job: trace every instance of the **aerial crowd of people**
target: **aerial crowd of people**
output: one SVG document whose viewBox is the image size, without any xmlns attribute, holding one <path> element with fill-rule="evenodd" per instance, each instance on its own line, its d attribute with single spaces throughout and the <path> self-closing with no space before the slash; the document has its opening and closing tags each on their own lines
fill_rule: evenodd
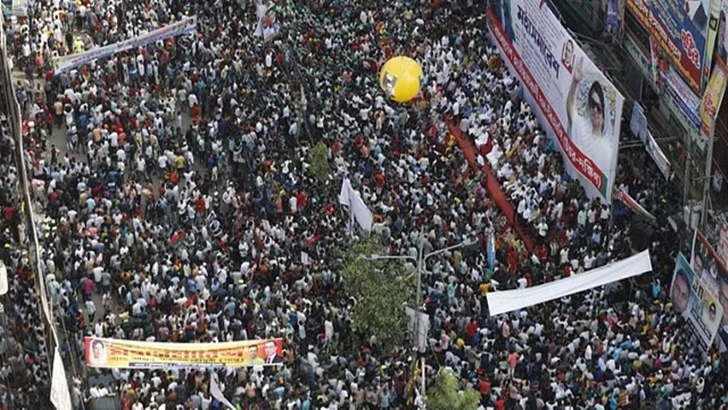
<svg viewBox="0 0 728 410">
<path fill-rule="evenodd" d="M 367 334 L 363 345 L 353 339 L 352 303 L 341 275 L 340 255 L 351 243 L 348 211 L 337 200 L 342 179 L 348 177 L 374 215 L 374 230 L 391 255 L 440 249 L 474 237 L 478 243 L 428 259 L 422 284 L 431 325 L 426 360 L 428 378 L 445 366 L 455 371 L 461 387 L 479 390 L 482 409 L 726 408 L 728 375 L 722 353 L 698 350 L 682 317 L 674 312 L 668 292 L 678 245 L 667 221 L 681 201 L 642 149 L 620 151 L 617 183 L 658 218 L 649 244 L 654 271 L 607 290 L 598 289 L 513 313 L 490 317 L 485 296 L 488 292 L 530 286 L 571 276 L 631 256 L 631 217 L 621 206 L 587 198 L 579 184 L 568 176 L 553 142 L 547 138 L 488 36 L 486 9 L 465 1 L 324 1 L 280 0 L 270 4 L 261 36 L 255 5 L 246 1 L 150 0 L 131 2 L 116 0 L 38 0 L 28 9 L 28 18 L 11 18 L 5 26 L 15 69 L 26 74 L 16 91 L 25 121 L 23 140 L 33 205 L 20 201 L 14 139 L 5 133 L 0 144 L 0 201 L 3 211 L 0 254 L 12 275 L 6 315 L 0 314 L 0 406 L 10 409 L 38 408 L 48 395 L 49 357 L 33 281 L 44 281 L 53 307 L 66 363 L 78 371 L 71 387 L 74 409 L 89 408 L 98 397 L 116 397 L 124 409 L 221 409 L 223 405 L 210 394 L 210 373 L 216 372 L 225 397 L 240 408 L 313 409 L 397 409 L 423 405 L 411 367 L 417 353 L 404 346 L 385 353 Z M 280 366 L 231 369 L 99 370 L 83 366 L 85 336 L 163 342 L 206 343 L 283 337 L 284 352 Z M 131 38 L 191 16 L 198 18 L 197 32 L 142 45 L 55 75 L 54 58 Z M 396 104 L 380 91 L 378 78 L 381 65 L 395 55 L 412 56 L 424 70 L 422 93 L 412 103 Z M 528 247 L 489 195 L 480 165 L 489 164 L 517 212 L 516 221 L 535 242 Z M 31 206 L 41 245 L 41 273 L 32 268 L 22 214 Z M 309 153 L 320 142 L 326 145 L 329 175 L 325 182 L 314 177 Z M 476 162 L 469 165 L 450 130 L 452 124 L 479 150 Z M 487 261 L 486 238 L 496 235 L 496 263 Z"/>
</svg>

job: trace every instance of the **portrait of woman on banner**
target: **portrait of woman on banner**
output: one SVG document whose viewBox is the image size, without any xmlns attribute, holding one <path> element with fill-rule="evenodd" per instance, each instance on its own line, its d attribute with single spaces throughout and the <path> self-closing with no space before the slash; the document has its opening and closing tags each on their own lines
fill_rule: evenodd
<svg viewBox="0 0 728 410">
<path fill-rule="evenodd" d="M 603 84 L 595 73 L 588 73 L 585 69 L 584 57 L 578 57 L 573 68 L 572 82 L 566 100 L 566 109 L 569 134 L 570 138 L 582 154 L 592 160 L 603 174 L 608 175 L 613 166 L 616 153 L 615 144 L 614 116 L 616 111 L 616 91 L 609 83 Z"/>
</svg>

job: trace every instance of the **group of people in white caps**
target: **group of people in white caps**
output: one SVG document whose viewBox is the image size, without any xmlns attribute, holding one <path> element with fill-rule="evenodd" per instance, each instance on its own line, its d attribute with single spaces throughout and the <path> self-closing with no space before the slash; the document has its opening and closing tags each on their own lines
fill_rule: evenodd
<svg viewBox="0 0 728 410">
<path fill-rule="evenodd" d="M 488 292 L 536 285 L 571 276 L 629 256 L 629 215 L 618 206 L 587 199 L 580 186 L 565 174 L 561 158 L 517 90 L 519 85 L 489 41 L 485 7 L 469 1 L 424 1 L 276 0 L 260 31 L 256 3 L 228 0 L 39 0 L 29 3 L 27 19 L 12 18 L 5 26 L 14 66 L 28 77 L 15 90 L 26 120 L 24 139 L 37 227 L 42 245 L 42 272 L 33 272 L 21 246 L 16 172 L 8 149 L 2 155 L 3 259 L 12 273 L 0 340 L 3 361 L 0 404 L 9 409 L 38 409 L 47 395 L 48 365 L 32 280 L 44 280 L 60 331 L 67 370 L 76 365 L 80 381 L 70 386 L 74 409 L 90 408 L 97 399 L 112 397 L 125 409 L 221 409 L 227 406 L 210 392 L 213 372 L 223 396 L 239 409 L 399 409 L 421 407 L 424 400 L 411 371 L 418 354 L 405 346 L 384 353 L 375 337 L 357 334 L 351 315 L 355 305 L 341 276 L 341 256 L 361 234 L 339 202 L 341 180 L 348 178 L 374 216 L 372 230 L 392 256 L 440 249 L 474 237 L 479 242 L 429 259 L 422 279 L 430 342 L 424 355 L 428 379 L 447 366 L 456 373 L 460 388 L 473 387 L 481 394 L 480 409 L 510 409 L 725 408 L 727 378 L 722 354 L 699 352 L 681 316 L 674 313 L 667 288 L 677 250 L 665 219 L 679 200 L 642 151 L 620 152 L 618 182 L 658 218 L 650 246 L 654 270 L 610 293 L 599 289 L 509 314 L 490 316 L 486 299 Z M 88 337 L 199 344 L 282 337 L 284 349 L 275 366 L 211 369 L 102 370 L 84 367 L 84 339 Z M 537 241 L 530 253 L 487 192 L 484 175 L 471 169 L 448 128 L 459 126 L 465 138 L 490 144 L 503 154 L 494 161 L 494 172 L 512 201 L 520 222 Z M 195 15 L 196 32 L 143 44 L 56 74 L 53 62 L 86 48 L 117 43 Z M 408 104 L 395 103 L 382 93 L 378 80 L 381 64 L 397 54 L 412 57 L 424 68 L 420 95 Z M 323 141 L 330 171 L 325 183 L 314 178 L 309 152 Z M 496 232 L 496 263 L 489 265 L 484 239 L 487 232 Z M 104 360 L 103 345 L 91 348 L 92 359 Z"/>
</svg>

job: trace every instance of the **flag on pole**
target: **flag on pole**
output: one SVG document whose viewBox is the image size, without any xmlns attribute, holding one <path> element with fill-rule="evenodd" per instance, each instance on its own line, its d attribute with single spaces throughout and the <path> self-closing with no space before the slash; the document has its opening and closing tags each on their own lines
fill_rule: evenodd
<svg viewBox="0 0 728 410">
<path fill-rule="evenodd" d="M 339 196 L 339 203 L 348 207 L 353 219 L 355 219 L 364 231 L 370 232 L 373 224 L 373 214 L 366 205 L 358 192 L 352 187 L 349 178 L 342 180 L 342 185 Z"/>
<path fill-rule="evenodd" d="M 215 374 L 211 374 L 210 379 L 210 395 L 224 405 L 233 410 L 235 410 L 235 406 L 232 405 L 224 396 L 220 388 L 217 383 Z"/>
</svg>

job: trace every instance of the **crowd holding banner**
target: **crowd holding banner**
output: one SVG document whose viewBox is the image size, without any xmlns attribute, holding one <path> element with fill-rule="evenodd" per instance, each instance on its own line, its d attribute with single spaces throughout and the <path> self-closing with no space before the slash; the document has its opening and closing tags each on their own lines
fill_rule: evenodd
<svg viewBox="0 0 728 410">
<path fill-rule="evenodd" d="M 305 409 L 424 407 L 421 386 L 448 366 L 458 375 L 458 389 L 477 388 L 482 408 L 515 409 L 584 407 L 602 410 L 632 401 L 639 409 L 667 402 L 686 392 L 703 393 L 694 381 L 704 377 L 706 394 L 693 394 L 693 408 L 718 408 L 728 371 L 695 347 L 682 317 L 676 315 L 659 280 L 668 283 L 676 250 L 667 219 L 680 201 L 641 149 L 624 152 L 617 171 L 593 167 L 607 156 L 616 157 L 616 146 L 596 160 L 581 157 L 584 140 L 570 141 L 568 120 L 590 129 L 613 128 L 609 143 L 617 145 L 621 97 L 603 80 L 579 86 L 597 73 L 569 38 L 555 48 L 543 42 L 541 27 L 529 20 L 553 19 L 546 9 L 499 33 L 501 49 L 520 36 L 537 36 L 528 61 L 508 60 L 541 108 L 539 125 L 528 104 L 518 97 L 519 81 L 505 69 L 497 46 L 489 42 L 482 8 L 465 10 L 416 3 L 337 1 L 322 9 L 309 9 L 306 2 L 279 2 L 276 12 L 291 28 L 265 46 L 253 32 L 258 16 L 232 1 L 152 0 L 156 12 L 183 16 L 188 9 L 200 18 L 199 32 L 191 43 L 186 38 L 108 57 L 114 71 L 89 66 L 91 85 L 83 70 L 69 70 L 48 86 L 46 104 L 30 116 L 37 125 L 27 136 L 40 215 L 44 253 L 40 271 L 71 344 L 63 355 L 77 355 L 91 367 L 118 365 L 93 371 L 114 378 L 110 383 L 89 382 L 89 397 L 119 396 L 124 408 L 217 409 L 222 406 Z M 357 304 L 341 274 L 340 254 L 367 228 L 378 231 L 390 256 L 426 252 L 477 237 L 477 243 L 432 257 L 422 278 L 424 300 L 417 345 L 427 345 L 423 364 L 405 342 L 390 350 L 351 320 Z M 631 257 L 629 218 L 613 217 L 608 204 L 595 199 L 614 194 L 594 187 L 590 199 L 566 173 L 562 159 L 540 128 L 558 125 L 567 171 L 578 177 L 591 166 L 589 184 L 623 186 L 658 220 L 650 251 Z M 384 61 L 397 54 L 416 56 L 428 80 L 413 105 L 394 104 L 381 91 L 375 77 Z M 526 251 L 484 187 L 491 181 L 505 185 L 521 222 L 537 226 L 538 244 Z M 468 143 L 484 139 L 496 174 L 491 180 L 465 167 L 464 157 L 450 136 L 447 120 L 459 127 Z M 245 367 L 195 366 L 196 357 L 208 363 L 215 350 L 232 340 L 267 344 L 238 349 Z M 80 130 L 81 162 L 40 146 L 45 130 L 68 133 L 69 149 Z M 327 144 L 331 174 L 325 183 L 312 179 L 307 152 L 319 140 Z M 138 27 L 148 9 L 130 2 L 119 2 L 119 10 L 95 9 L 101 22 L 132 14 L 129 26 Z M 536 294 L 517 301 L 545 303 L 502 314 L 505 305 L 492 301 L 523 289 Z M 283 364 L 264 367 L 273 348 L 270 338 L 284 338 Z M 627 276 L 621 292 L 589 288 Z M 573 95 L 577 107 L 545 99 L 554 92 Z M 148 176 L 165 180 L 159 193 L 147 186 Z M 182 342 L 184 347 L 160 354 L 157 345 Z M 149 362 L 169 354 L 179 366 Z M 556 75 L 558 88 L 534 83 Z M 680 378 L 662 377 L 669 361 Z M 182 111 L 161 103 L 171 93 Z M 199 306 L 196 320 L 188 320 L 188 306 Z M 58 247 L 69 251 L 57 261 L 50 257 Z M 101 27 L 95 37 L 109 38 L 111 29 Z M 80 408 L 80 392 L 73 388 L 74 407 Z M 547 67 L 534 55 L 544 50 Z M 116 299 L 117 310 L 102 306 Z M 139 36 L 134 33 L 101 45 Z M 547 32 L 564 33 L 559 24 Z M 642 269 L 626 269 L 637 260 Z M 183 125 L 183 114 L 195 120 Z"/>
<path fill-rule="evenodd" d="M 283 339 L 271 339 L 251 340 L 217 343 L 212 344 L 208 343 L 198 344 L 146 342 L 88 337 L 84 340 L 86 364 L 91 367 L 112 368 L 141 369 L 176 367 L 188 368 L 197 367 L 205 368 L 226 366 L 234 368 L 252 366 L 277 365 L 282 362 Z"/>
<path fill-rule="evenodd" d="M 490 12 L 496 41 L 504 53 L 506 64 L 512 67 L 524 84 L 526 99 L 531 103 L 542 122 L 549 125 L 546 129 L 551 138 L 558 142 L 559 149 L 563 154 L 567 171 L 581 182 L 590 197 L 600 197 L 610 201 L 616 172 L 623 98 L 616 89 L 592 63 L 555 16 L 543 3 L 520 0 L 505 1 L 493 1 Z"/>
</svg>

